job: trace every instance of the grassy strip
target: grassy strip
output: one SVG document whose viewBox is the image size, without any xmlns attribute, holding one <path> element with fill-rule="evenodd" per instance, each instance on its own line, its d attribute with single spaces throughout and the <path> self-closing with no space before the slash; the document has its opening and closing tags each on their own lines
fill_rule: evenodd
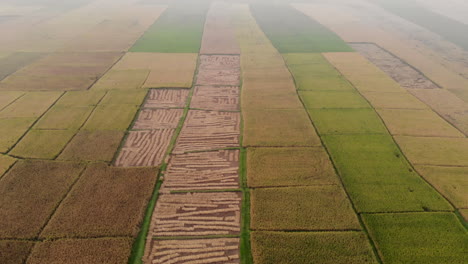
<svg viewBox="0 0 468 264">
<path fill-rule="evenodd" d="M 240 252 L 241 264 L 249 264 L 253 263 L 253 259 L 251 249 L 251 245 L 250 224 L 251 218 L 250 214 L 251 210 L 250 205 L 250 191 L 247 185 L 247 150 L 243 148 L 240 152 L 240 157 L 239 172 L 241 187 L 243 191 L 243 195 L 241 211 L 241 227 L 240 248 Z M 242 135 L 242 129 L 241 132 Z"/>
<path fill-rule="evenodd" d="M 274 45 L 281 53 L 314 52 L 344 52 L 353 50 L 347 44 L 336 35 L 325 27 L 288 5 L 268 3 L 269 4 L 253 4 L 251 10 L 261 28 L 270 39 Z"/>
</svg>

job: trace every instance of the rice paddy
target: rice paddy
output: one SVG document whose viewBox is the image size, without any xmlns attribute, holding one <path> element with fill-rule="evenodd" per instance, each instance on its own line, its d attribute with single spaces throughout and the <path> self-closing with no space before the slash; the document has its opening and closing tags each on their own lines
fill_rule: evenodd
<svg viewBox="0 0 468 264">
<path fill-rule="evenodd" d="M 453 264 L 466 262 L 468 206 L 468 56 L 466 32 L 468 5 L 461 0 L 393 1 L 340 0 L 299 1 L 137 0 L 9 1 L 0 4 L 0 263 L 115 263 L 142 264 L 153 263 L 300 264 L 304 263 L 345 264 L 378 263 Z"/>
</svg>

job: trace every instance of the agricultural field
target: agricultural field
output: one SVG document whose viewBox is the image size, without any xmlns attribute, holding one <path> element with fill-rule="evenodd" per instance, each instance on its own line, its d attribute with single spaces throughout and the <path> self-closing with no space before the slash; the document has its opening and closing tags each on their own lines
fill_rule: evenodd
<svg viewBox="0 0 468 264">
<path fill-rule="evenodd" d="M 0 263 L 13 264 L 59 263 L 64 264 L 127 264 L 202 263 L 229 264 L 365 264 L 459 264 L 468 262 L 468 4 L 461 0 L 313 0 L 69 0 L 5 0 L 0 2 Z"/>
</svg>

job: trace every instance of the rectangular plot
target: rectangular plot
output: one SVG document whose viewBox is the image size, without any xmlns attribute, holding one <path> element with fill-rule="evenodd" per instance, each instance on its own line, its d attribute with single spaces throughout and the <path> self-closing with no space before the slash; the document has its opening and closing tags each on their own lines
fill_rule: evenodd
<svg viewBox="0 0 468 264">
<path fill-rule="evenodd" d="M 141 109 L 139 116 L 135 122 L 132 129 L 135 130 L 140 130 L 163 129 L 173 129 L 177 128 L 180 120 L 184 113 L 184 109 Z"/>
<path fill-rule="evenodd" d="M 426 165 L 436 165 L 459 166 L 468 166 L 468 138 L 450 138 L 428 137 L 395 136 L 395 139 L 407 157 L 413 164 Z"/>
<path fill-rule="evenodd" d="M 16 100 L 20 97 L 26 93 L 22 92 L 12 91 L 9 92 L 8 91 L 0 93 L 0 110 L 1 110 Z"/>
<path fill-rule="evenodd" d="M 266 82 L 244 82 L 242 86 L 241 101 L 242 106 L 240 107 L 244 110 L 256 110 L 275 109 L 279 110 L 282 109 L 286 110 L 291 109 L 303 109 L 304 107 L 298 97 L 296 91 L 286 90 L 283 87 L 294 84 L 288 82 L 287 84 L 283 85 L 277 83 L 273 84 Z"/>
<path fill-rule="evenodd" d="M 204 239 L 182 240 L 151 240 L 150 243 L 145 262 L 157 264 L 182 262 L 213 263 L 225 263 L 236 264 L 240 263 L 240 253 L 239 255 L 240 242 L 239 238 L 219 238 L 215 239 Z"/>
<path fill-rule="evenodd" d="M 130 257 L 133 240 L 129 238 L 96 238 L 94 239 L 70 239 L 50 240 L 38 243 L 32 251 L 28 259 L 28 263 L 32 264 L 53 263 L 53 262 L 68 263 L 126 263 Z"/>
<path fill-rule="evenodd" d="M 44 161 L 18 161 L 15 165 L 2 179 L 0 183 L 0 190 L 2 194 L 0 197 L 0 209 L 2 221 L 0 221 L 0 238 L 35 238 L 46 223 L 58 204 L 67 193 L 70 187 L 84 168 L 83 164 Z"/>
<path fill-rule="evenodd" d="M 142 69 L 130 70 L 115 70 L 111 69 L 92 86 L 91 89 L 96 90 L 132 90 L 141 88 L 145 82 L 151 70 Z"/>
<path fill-rule="evenodd" d="M 206 86 L 196 86 L 192 98 L 190 107 L 193 108 L 212 110 L 239 111 L 239 87 L 228 87 Z"/>
<path fill-rule="evenodd" d="M 112 91 L 108 91 L 104 97 L 99 104 L 102 106 L 103 105 L 131 105 L 140 106 L 142 103 L 147 93 L 147 91 L 143 90 L 131 91 L 133 90 L 128 91 L 118 90 L 114 90 Z"/>
<path fill-rule="evenodd" d="M 165 174 L 165 179 L 162 188 L 166 192 L 170 191 L 193 190 L 211 190 L 234 189 L 239 188 L 239 150 L 222 150 L 213 152 L 200 152 L 177 155 L 173 155 L 170 160 L 167 170 Z"/>
<path fill-rule="evenodd" d="M 14 146 L 19 139 L 27 132 L 32 125 L 36 119 L 34 118 L 0 118 L 0 153 L 6 153 L 10 148 Z"/>
<path fill-rule="evenodd" d="M 42 58 L 9 76 L 0 83 L 0 90 L 28 90 L 32 91 L 63 90 L 86 90 L 106 72 L 122 55 L 122 53 L 114 52 L 86 52 L 82 53 L 55 53 Z"/>
<path fill-rule="evenodd" d="M 140 224 L 144 216 L 147 204 L 152 194 L 158 174 L 156 169 L 149 168 L 127 169 L 111 167 L 102 163 L 88 166 L 88 167 L 70 192 L 60 205 L 39 236 L 45 238 L 72 237 L 109 237 L 128 236 L 135 237 L 140 229 Z"/>
<path fill-rule="evenodd" d="M 87 121 L 84 125 L 82 129 L 87 130 L 127 130 L 129 127 L 139 107 L 132 105 L 116 105 L 103 105 L 97 106 Z"/>
<path fill-rule="evenodd" d="M 255 263 L 283 263 L 287 264 L 302 263 L 308 263 L 312 260 L 322 264 L 355 264 L 370 263 L 374 264 L 378 263 L 366 236 L 363 232 L 271 232 L 255 231 L 251 233 L 253 258 Z"/>
<path fill-rule="evenodd" d="M 387 130 L 384 124 L 373 108 L 367 109 L 307 109 L 320 135 L 335 134 L 364 134 L 368 133 L 375 134 L 386 134 Z"/>
<path fill-rule="evenodd" d="M 44 55 L 44 53 L 26 52 L 16 52 L 7 56 L 0 58 L 0 80 L 1 80 L 20 69 L 24 67 L 38 59 Z"/>
<path fill-rule="evenodd" d="M 150 231 L 151 236 L 165 237 L 168 236 L 193 236 L 240 234 L 240 217 L 241 193 L 231 192 L 217 192 L 215 193 L 198 193 L 176 194 L 164 194 L 159 197 L 152 219 Z"/>
<path fill-rule="evenodd" d="M 39 117 L 60 97 L 62 93 L 58 92 L 29 92 L 5 108 L 0 112 L 0 118 L 6 118 L 29 117 Z"/>
<path fill-rule="evenodd" d="M 358 212 L 394 212 L 440 210 L 452 210 L 450 204 L 438 193 L 415 173 L 389 135 L 374 135 L 365 134 L 361 135 L 327 135 L 322 137 L 339 172 L 345 186 Z"/>
<path fill-rule="evenodd" d="M 428 109 L 428 106 L 423 103 L 411 94 L 407 93 L 379 92 L 364 92 L 363 95 L 370 103 L 374 108 L 379 109 Z"/>
<path fill-rule="evenodd" d="M 435 213 L 428 212 L 424 213 L 382 214 L 363 215 L 364 223 L 368 226 L 369 234 L 375 242 L 379 253 L 382 259 L 388 263 L 463 263 L 466 259 L 466 247 L 468 240 L 465 229 L 456 216 L 452 213 Z"/>
<path fill-rule="evenodd" d="M 85 90 L 87 91 L 69 91 L 64 94 L 56 103 L 55 105 L 58 106 L 65 106 L 69 107 L 74 106 L 96 106 L 105 95 L 107 93 L 104 91 Z"/>
<path fill-rule="evenodd" d="M 462 133 L 452 126 L 431 110 L 417 110 L 395 109 L 379 109 L 378 112 L 392 135 L 409 136 L 424 136 L 447 137 L 465 137 Z"/>
<path fill-rule="evenodd" d="M 21 140 L 10 152 L 10 154 L 15 156 L 27 158 L 54 159 L 62 150 L 74 135 L 75 135 L 76 131 L 68 130 L 30 130 Z"/>
<path fill-rule="evenodd" d="M 190 91 L 185 89 L 151 89 L 144 105 L 145 108 L 174 108 L 178 107 L 181 108 L 185 107 L 188 96 Z"/>
<path fill-rule="evenodd" d="M 291 147 L 298 146 L 321 146 L 321 142 L 306 113 L 303 109 L 299 109 L 295 110 L 252 110 L 244 111 L 244 135 L 243 146 L 287 146 Z"/>
<path fill-rule="evenodd" d="M 198 73 L 197 78 L 197 85 L 216 85 L 235 86 L 240 85 L 240 56 L 220 55 L 200 55 L 200 64 Z"/>
<path fill-rule="evenodd" d="M 234 112 L 221 112 L 213 111 L 191 110 L 188 114 L 185 122 L 177 141 L 173 153 L 178 154 L 190 151 L 211 150 L 232 147 L 238 147 L 240 143 L 240 113 Z"/>
<path fill-rule="evenodd" d="M 299 95 L 300 95 L 307 109 L 328 108 L 370 108 L 370 106 L 366 100 L 356 91 L 338 91 L 340 92 L 332 91 L 299 91 Z"/>
<path fill-rule="evenodd" d="M 124 145 L 120 151 L 119 155 L 115 163 L 116 166 L 123 167 L 128 167 L 159 166 L 162 162 L 175 130 L 173 129 L 162 129 L 158 130 L 136 131 L 129 132 Z"/>
<path fill-rule="evenodd" d="M 247 173 L 248 185 L 253 188 L 258 187 L 304 186 L 311 185 L 315 185 L 338 184 L 339 180 L 334 171 L 333 166 L 327 154 L 323 148 L 283 148 L 248 148 L 247 153 Z"/>
<path fill-rule="evenodd" d="M 16 264 L 20 264 L 25 263 L 26 259 L 28 258 L 29 254 L 35 243 L 31 241 L 21 241 L 9 240 L 0 241 L 0 263 Z"/>
<path fill-rule="evenodd" d="M 125 133 L 124 131 L 118 131 L 106 130 L 102 131 L 98 130 L 99 131 L 79 131 L 67 145 L 58 158 L 60 160 L 83 161 L 100 161 L 111 162 L 120 145 Z"/>
<path fill-rule="evenodd" d="M 78 130 L 87 119 L 95 107 L 90 106 L 86 107 L 80 107 L 58 106 L 53 106 L 34 126 L 35 129 L 41 129 L 74 130 Z"/>
</svg>

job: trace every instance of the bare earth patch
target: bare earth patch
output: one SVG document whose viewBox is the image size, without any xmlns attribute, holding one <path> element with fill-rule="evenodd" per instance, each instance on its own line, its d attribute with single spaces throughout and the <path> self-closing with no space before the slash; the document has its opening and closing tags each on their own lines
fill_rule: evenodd
<svg viewBox="0 0 468 264">
<path fill-rule="evenodd" d="M 236 86 L 240 84 L 240 56 L 224 55 L 200 55 L 200 61 L 199 72 L 197 78 L 197 85 L 225 85 Z"/>
<path fill-rule="evenodd" d="M 151 89 L 145 104 L 144 105 L 145 108 L 174 108 L 179 107 L 181 108 L 185 106 L 189 92 L 189 90 L 183 89 Z"/>
<path fill-rule="evenodd" d="M 138 130 L 164 129 L 173 129 L 177 128 L 179 121 L 183 114 L 184 110 L 182 109 L 143 109 L 140 113 L 138 118 L 134 124 L 133 129 Z"/>
<path fill-rule="evenodd" d="M 196 108 L 201 109 L 212 110 L 239 111 L 239 87 L 228 87 L 206 86 L 196 86 L 191 102 L 191 108 Z"/>
</svg>

